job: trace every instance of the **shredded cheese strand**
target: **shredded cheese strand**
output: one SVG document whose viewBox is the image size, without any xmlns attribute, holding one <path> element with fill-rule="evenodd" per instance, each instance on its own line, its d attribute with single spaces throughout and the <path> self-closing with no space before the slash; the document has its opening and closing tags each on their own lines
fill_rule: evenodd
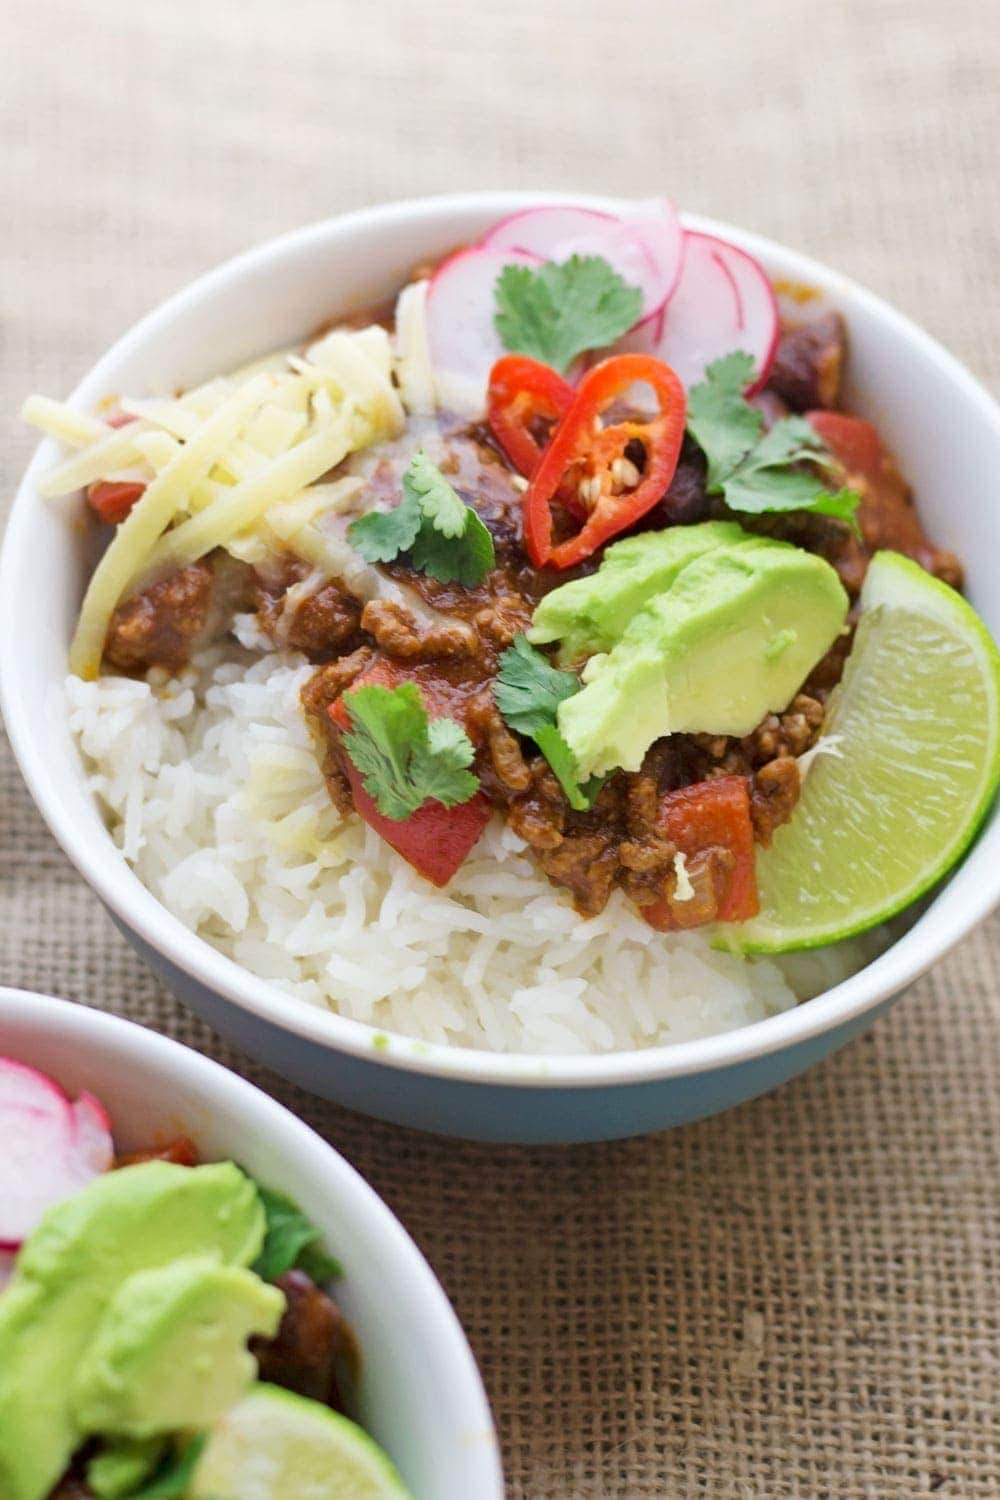
<svg viewBox="0 0 1000 1500">
<path fill-rule="evenodd" d="M 349 475 L 331 483 L 313 485 L 300 494 L 273 506 L 267 513 L 266 524 L 275 537 L 285 542 L 290 542 L 319 515 L 336 515 L 352 508 L 352 503 L 364 489 L 364 481 L 359 476 Z"/>
<path fill-rule="evenodd" d="M 398 436 L 405 426 L 405 413 L 387 372 L 367 352 L 360 336 L 336 330 L 308 348 L 306 360 L 292 359 L 292 366 L 308 377 L 318 381 L 326 378 L 352 399 L 391 437 Z"/>
<path fill-rule="evenodd" d="M 50 498 L 66 494 L 86 486 L 110 473 L 135 463 L 137 458 L 136 438 L 142 433 L 151 430 L 144 422 L 136 421 L 118 429 L 106 430 L 107 435 L 92 443 L 81 452 L 72 456 L 56 466 L 40 479 L 38 489 L 41 495 Z"/>
<path fill-rule="evenodd" d="M 426 304 L 429 281 L 421 280 L 404 287 L 397 300 L 394 368 L 403 404 L 411 414 L 423 416 L 433 416 L 436 406 L 436 394 L 433 364 L 431 360 L 426 320 Z"/>
<path fill-rule="evenodd" d="M 149 557 L 147 566 L 138 570 L 128 582 L 133 585 L 141 578 L 153 578 L 191 564 L 253 525 L 276 502 L 307 487 L 342 460 L 355 444 L 356 429 L 348 411 L 341 418 L 271 462 L 266 467 L 231 487 L 210 505 L 163 536 Z"/>
<path fill-rule="evenodd" d="M 87 589 L 69 654 L 70 671 L 88 681 L 97 678 L 109 622 L 122 595 L 178 509 L 186 503 L 187 491 L 207 474 L 226 445 L 234 439 L 266 395 L 271 381 L 263 374 L 244 385 L 207 421 L 198 433 L 154 479 L 118 529 L 93 574 Z"/>
<path fill-rule="evenodd" d="M 26 400 L 21 409 L 21 418 L 57 440 L 71 447 L 85 447 L 107 436 L 109 430 L 107 424 L 99 419 L 79 412 L 67 404 L 39 395 L 33 395 Z"/>
</svg>

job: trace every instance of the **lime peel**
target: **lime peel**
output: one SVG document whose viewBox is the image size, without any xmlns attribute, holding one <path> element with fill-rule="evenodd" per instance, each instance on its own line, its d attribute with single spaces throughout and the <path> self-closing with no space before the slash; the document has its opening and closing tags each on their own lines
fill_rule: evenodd
<svg viewBox="0 0 1000 1500">
<path fill-rule="evenodd" d="M 758 854 L 757 870 L 762 909 L 756 919 L 719 929 L 719 945 L 750 953 L 774 953 L 825 945 L 867 930 L 901 911 L 944 877 L 964 854 L 988 811 L 1000 781 L 1000 652 L 981 619 L 963 597 L 897 552 L 879 552 L 872 561 L 861 596 L 862 617 L 842 682 L 832 695 L 818 753 L 810 752 L 800 801 L 790 822 L 777 831 L 772 847 Z"/>
</svg>

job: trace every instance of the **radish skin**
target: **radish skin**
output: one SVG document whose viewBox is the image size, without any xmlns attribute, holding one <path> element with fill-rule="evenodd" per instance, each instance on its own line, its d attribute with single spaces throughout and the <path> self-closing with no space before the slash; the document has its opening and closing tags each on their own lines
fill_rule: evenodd
<svg viewBox="0 0 1000 1500">
<path fill-rule="evenodd" d="M 18 1060 L 0 1057 L 0 1131 L 5 1146 L 0 1158 L 0 1252 L 16 1251 L 52 1205 L 74 1194 L 113 1164 L 113 1146 L 108 1115 L 100 1101 L 85 1091 L 73 1104 L 55 1081 Z"/>
<path fill-rule="evenodd" d="M 562 206 L 522 210 L 500 221 L 479 241 L 483 247 L 517 249 L 561 264 L 573 255 L 602 257 L 631 285 L 639 288 L 643 295 L 642 323 L 665 306 L 680 279 L 683 253 L 683 232 L 676 211 L 664 200 L 649 200 L 628 216 L 619 217 L 589 208 Z"/>
<path fill-rule="evenodd" d="M 751 256 L 716 237 L 686 230 L 683 268 L 677 289 L 664 311 L 660 327 L 651 318 L 631 331 L 613 349 L 650 353 L 671 366 L 689 388 L 702 380 L 708 364 L 738 349 L 753 356 L 757 372 L 745 395 L 752 396 L 766 384 L 777 346 L 780 331 L 776 299 L 765 273 Z"/>
<path fill-rule="evenodd" d="M 475 246 L 455 253 L 439 266 L 431 279 L 427 295 L 426 318 L 429 349 L 439 387 L 439 405 L 462 405 L 461 415 L 475 415 L 484 407 L 489 371 L 505 350 L 494 326 L 496 281 L 505 266 L 514 264 L 536 269 L 542 259 L 522 251 Z"/>
</svg>

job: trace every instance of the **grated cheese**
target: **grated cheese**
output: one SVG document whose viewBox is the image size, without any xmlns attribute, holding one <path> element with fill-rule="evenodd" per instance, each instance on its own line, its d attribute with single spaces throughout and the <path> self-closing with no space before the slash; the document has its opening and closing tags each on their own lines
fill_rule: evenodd
<svg viewBox="0 0 1000 1500">
<path fill-rule="evenodd" d="M 381 329 L 385 341 L 375 340 L 376 350 L 384 350 L 385 358 L 380 364 L 380 356 L 373 357 L 366 347 L 373 344 L 362 335 L 335 330 L 308 348 L 306 360 L 292 359 L 293 366 L 309 378 L 333 383 L 333 394 L 351 397 L 361 409 L 369 414 L 384 436 L 397 437 L 405 427 L 405 412 L 390 379 L 388 335 Z"/>
<path fill-rule="evenodd" d="M 135 574 L 179 507 L 184 506 L 190 485 L 203 478 L 227 444 L 233 440 L 266 393 L 270 377 L 261 375 L 244 384 L 203 426 L 197 435 L 157 474 L 125 520 L 118 527 L 112 541 L 97 566 L 86 591 L 69 656 L 70 671 L 88 681 L 98 676 L 105 638 L 112 613 Z"/>
<path fill-rule="evenodd" d="M 673 861 L 676 880 L 676 887 L 673 899 L 680 902 L 691 900 L 696 894 L 687 869 L 686 856 L 682 851 L 676 851 Z"/>
<path fill-rule="evenodd" d="M 340 462 L 355 445 L 353 425 L 343 413 L 340 418 L 223 493 L 210 505 L 163 536 L 144 563 L 129 578 L 128 587 L 191 564 L 217 547 L 224 546 L 240 533 L 252 527 L 271 505 L 306 487 Z"/>
<path fill-rule="evenodd" d="M 71 447 L 85 447 L 105 437 L 109 430 L 105 422 L 77 411 L 67 404 L 39 395 L 33 395 L 26 400 L 21 409 L 22 419 L 59 441 Z"/>
<path fill-rule="evenodd" d="M 336 330 L 311 344 L 304 357 L 283 351 L 247 368 L 253 373 L 216 377 L 179 396 L 123 400 L 120 407 L 135 420 L 118 428 L 37 396 L 25 404 L 25 417 L 79 451 L 59 462 L 38 486 L 45 495 L 63 494 L 121 474 L 146 481 L 146 489 L 116 533 L 89 583 L 70 653 L 70 670 L 87 679 L 97 675 L 110 619 L 121 598 L 221 547 L 255 565 L 286 546 L 329 574 L 331 536 L 317 521 L 349 510 L 365 486 L 357 474 L 328 484 L 316 483 L 352 453 L 379 439 L 399 437 L 407 419 L 393 383 L 393 350 L 387 330 L 376 325 L 363 330 Z M 335 555 L 347 544 L 342 539 L 332 549 Z"/>
<path fill-rule="evenodd" d="M 429 281 L 421 280 L 404 287 L 397 300 L 395 323 L 395 355 L 394 368 L 403 404 L 410 413 L 419 416 L 432 416 L 436 408 L 436 389 L 426 321 L 426 304 Z"/>
</svg>

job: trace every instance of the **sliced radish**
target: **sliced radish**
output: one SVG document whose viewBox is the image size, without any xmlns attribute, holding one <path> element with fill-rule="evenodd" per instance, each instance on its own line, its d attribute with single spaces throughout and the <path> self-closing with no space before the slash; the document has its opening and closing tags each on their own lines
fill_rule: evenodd
<svg viewBox="0 0 1000 1500">
<path fill-rule="evenodd" d="M 110 1119 L 103 1105 L 94 1095 L 84 1091 L 71 1107 L 74 1117 L 76 1136 L 76 1156 L 82 1167 L 91 1169 L 95 1176 L 109 1170 L 113 1156 L 113 1145 L 110 1130 Z"/>
<path fill-rule="evenodd" d="M 676 287 L 680 275 L 683 250 L 683 233 L 677 213 L 666 200 L 652 200 L 638 205 L 634 212 L 620 217 L 583 207 L 563 206 L 529 209 L 510 215 L 488 231 L 481 242 L 484 247 L 513 249 L 562 263 L 574 255 L 605 258 L 629 285 L 636 286 L 643 292 L 642 320 L 663 307 Z"/>
<path fill-rule="evenodd" d="M 429 348 L 444 405 L 460 406 L 463 413 L 483 407 L 490 368 L 505 351 L 494 326 L 496 281 L 505 266 L 513 264 L 536 268 L 541 262 L 540 257 L 522 251 L 475 246 L 450 256 L 434 273 L 427 293 L 426 316 Z"/>
<path fill-rule="evenodd" d="M 0 1251 L 0 1291 L 1 1293 L 12 1277 L 13 1273 L 15 1257 L 13 1251 Z"/>
<path fill-rule="evenodd" d="M 736 349 L 753 355 L 757 375 L 745 394 L 752 395 L 766 383 L 779 338 L 779 321 L 774 293 L 762 268 L 752 257 L 728 243 L 702 233 L 686 231 L 681 279 L 665 311 L 659 333 L 654 320 L 648 320 L 614 347 L 652 353 L 670 365 L 689 388 L 703 379 L 707 365 Z"/>
<path fill-rule="evenodd" d="M 0 1250 L 16 1250 L 37 1224 L 48 1207 L 69 1197 L 112 1165 L 113 1146 L 107 1113 L 95 1097 L 84 1092 L 73 1105 L 55 1082 L 31 1067 L 12 1059 L 0 1058 L 0 1137 L 4 1142 L 0 1158 Z"/>
</svg>

